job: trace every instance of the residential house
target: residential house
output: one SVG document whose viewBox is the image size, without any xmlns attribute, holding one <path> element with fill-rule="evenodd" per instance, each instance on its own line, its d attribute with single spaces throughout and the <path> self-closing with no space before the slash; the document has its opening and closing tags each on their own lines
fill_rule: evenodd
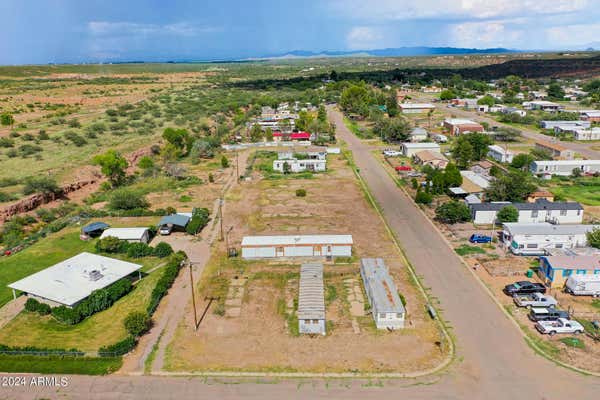
<svg viewBox="0 0 600 400">
<path fill-rule="evenodd" d="M 584 121 L 576 120 L 574 121 L 540 121 L 540 127 L 544 129 L 548 129 L 557 130 L 573 128 L 589 128 L 592 123 L 588 121 Z"/>
<path fill-rule="evenodd" d="M 476 109 L 478 105 L 477 103 L 477 99 L 467 98 L 469 99 L 452 99 L 450 103 L 455 106 L 458 107 L 463 107 L 467 109 Z"/>
<path fill-rule="evenodd" d="M 542 141 L 539 141 L 534 144 L 536 149 L 550 153 L 553 158 L 558 159 L 564 159 L 569 160 L 574 157 L 574 152 L 571 150 L 558 143 Z"/>
<path fill-rule="evenodd" d="M 548 96 L 547 92 L 545 91 L 530 91 L 529 94 L 530 98 L 536 100 L 542 100 L 547 98 Z"/>
<path fill-rule="evenodd" d="M 303 257 L 348 257 L 352 255 L 352 250 L 353 240 L 351 235 L 274 235 L 270 236 L 244 236 L 241 243 L 242 255 L 243 259 L 260 258 Z"/>
<path fill-rule="evenodd" d="M 435 109 L 435 105 L 428 103 L 400 103 L 399 107 L 402 113 L 426 113 L 430 111 Z"/>
<path fill-rule="evenodd" d="M 316 159 L 325 160 L 327 155 L 327 147 L 311 146 L 306 146 L 298 147 L 294 146 L 277 151 L 278 159 L 283 160 L 288 160 L 296 158 L 303 159 Z"/>
<path fill-rule="evenodd" d="M 273 161 L 273 170 L 284 173 L 288 171 L 292 173 L 296 173 L 308 171 L 315 172 L 321 172 L 326 171 L 326 167 L 327 163 L 326 159 L 300 159 L 293 158 L 289 159 L 279 159 Z"/>
<path fill-rule="evenodd" d="M 512 162 L 514 156 L 513 152 L 500 146 L 496 145 L 488 145 L 488 151 L 487 155 L 497 161 L 504 163 L 508 163 Z"/>
<path fill-rule="evenodd" d="M 529 168 L 531 173 L 539 176 L 548 178 L 555 175 L 560 176 L 568 176 L 572 175 L 575 169 L 579 170 L 582 174 L 592 174 L 600 172 L 600 160 L 583 160 L 579 159 L 577 160 L 559 160 L 545 161 L 547 160 L 534 161 L 531 163 Z"/>
<path fill-rule="evenodd" d="M 413 159 L 416 164 L 424 166 L 428 165 L 434 168 L 444 169 L 450 161 L 441 153 L 429 150 L 425 150 L 416 153 L 413 155 Z"/>
<path fill-rule="evenodd" d="M 126 241 L 132 243 L 138 242 L 141 243 L 147 243 L 151 240 L 150 236 L 149 229 L 145 227 L 135 227 L 131 228 L 109 228 L 104 230 L 99 238 L 102 239 L 109 237 L 114 237 L 120 240 Z"/>
<path fill-rule="evenodd" d="M 577 129 L 572 132 L 573 133 L 573 137 L 575 140 L 586 141 L 596 140 L 600 140 L 600 127 L 593 127 L 595 128 L 585 129 Z"/>
<path fill-rule="evenodd" d="M 444 128 L 449 131 L 453 135 L 458 135 L 470 132 L 484 132 L 484 127 L 478 123 L 471 120 L 465 119 L 446 119 L 443 123 Z"/>
<path fill-rule="evenodd" d="M 583 219 L 584 210 L 580 203 L 576 202 L 551 202 L 544 199 L 540 199 L 531 203 L 527 202 L 523 203 L 496 202 L 475 204 L 470 207 L 472 219 L 475 225 L 498 223 L 497 213 L 506 206 L 514 206 L 519 212 L 517 223 L 532 223 L 549 222 L 555 224 L 580 224 Z"/>
<path fill-rule="evenodd" d="M 413 142 L 421 142 L 427 140 L 428 136 L 428 131 L 423 128 L 419 127 L 415 127 L 409 134 L 410 141 Z"/>
<path fill-rule="evenodd" d="M 600 122 L 600 110 L 591 110 L 587 111 L 587 110 L 580 113 L 580 119 L 584 121 L 595 122 Z"/>
<path fill-rule="evenodd" d="M 141 265 L 95 254 L 84 252 L 72 257 L 8 285 L 13 291 L 13 295 L 16 300 L 16 291 L 22 292 L 28 297 L 49 305 L 53 307 L 58 306 L 74 307 L 97 290 L 103 289 L 120 280 L 138 271 L 137 277 L 140 278 L 139 271 L 142 267 Z"/>
<path fill-rule="evenodd" d="M 392 330 L 404 328 L 404 324 L 406 311 L 394 282 L 382 258 L 362 258 L 361 263 L 360 272 L 370 307 L 377 329 L 387 329 Z"/>
<path fill-rule="evenodd" d="M 513 107 L 506 107 L 502 109 L 502 113 L 507 114 L 516 114 L 522 117 L 525 117 L 527 114 L 528 113 L 524 110 Z"/>
<path fill-rule="evenodd" d="M 527 197 L 526 201 L 530 203 L 534 203 L 538 200 L 543 199 L 550 202 L 554 201 L 554 196 L 551 192 L 543 190 L 539 190 L 532 193 Z"/>
<path fill-rule="evenodd" d="M 545 222 L 539 223 L 504 223 L 502 226 L 502 242 L 509 248 L 513 254 L 520 255 L 541 255 L 546 254 L 553 249 L 568 249 L 584 247 L 587 245 L 587 233 L 596 228 L 600 228 L 600 225 L 584 225 L 580 224 L 570 225 L 556 225 Z"/>
<path fill-rule="evenodd" d="M 470 170 L 479 175 L 483 175 L 485 177 L 490 177 L 491 169 L 493 167 L 492 163 L 486 160 L 481 160 L 483 161 L 478 161 L 473 164 L 470 168 Z"/>
<path fill-rule="evenodd" d="M 558 256 L 541 256 L 539 265 L 538 274 L 547 286 L 554 288 L 562 288 L 565 284 L 567 279 L 573 274 L 582 275 L 600 275 L 600 256 L 596 255 L 583 256 L 579 255 L 572 256 L 566 255 Z"/>
<path fill-rule="evenodd" d="M 439 144 L 435 143 L 428 142 L 416 143 L 405 142 L 400 145 L 400 149 L 403 155 L 407 157 L 411 157 L 418 152 L 426 150 L 432 150 L 430 151 L 440 152 L 441 149 Z"/>
<path fill-rule="evenodd" d="M 302 264 L 300 270 L 298 308 L 297 313 L 299 333 L 304 334 L 317 334 L 326 335 L 326 329 L 323 272 L 323 265 L 320 263 L 310 263 L 308 264 Z"/>
<path fill-rule="evenodd" d="M 557 103 L 552 102 L 543 100 L 535 101 L 523 102 L 523 108 L 531 110 L 539 110 L 549 112 L 556 112 L 564 109 L 564 106 Z"/>
</svg>

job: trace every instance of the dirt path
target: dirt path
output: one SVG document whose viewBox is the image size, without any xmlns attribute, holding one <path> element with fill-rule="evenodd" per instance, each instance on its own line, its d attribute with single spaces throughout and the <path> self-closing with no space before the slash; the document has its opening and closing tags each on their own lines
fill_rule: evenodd
<svg viewBox="0 0 600 400">
<path fill-rule="evenodd" d="M 172 340 L 180 320 L 189 317 L 191 322 L 194 316 L 186 312 L 191 299 L 191 293 L 189 279 L 189 271 L 186 266 L 181 271 L 168 294 L 163 300 L 153 318 L 154 325 L 150 332 L 142 337 L 136 349 L 124 358 L 123 366 L 118 373 L 123 374 L 143 374 L 146 361 L 154 349 L 156 354 L 151 367 L 153 373 L 160 372 L 164 365 L 164 358 L 166 347 Z M 193 281 L 197 283 L 210 256 L 212 243 L 218 239 L 219 227 L 217 219 L 219 204 L 219 199 L 215 199 L 211 213 L 212 221 L 197 239 L 186 235 L 178 235 L 172 240 L 164 239 L 173 246 L 174 250 L 184 250 L 188 256 L 192 271 Z M 223 186 L 222 192 L 223 198 L 228 189 L 237 184 L 235 165 Z M 245 169 L 248 154 L 244 152 L 239 154 L 239 164 L 241 172 Z"/>
<path fill-rule="evenodd" d="M 0 308 L 0 328 L 1 328 L 17 316 L 24 308 L 25 303 L 27 299 L 27 296 L 20 296 L 15 299 L 10 301 Z"/>
</svg>

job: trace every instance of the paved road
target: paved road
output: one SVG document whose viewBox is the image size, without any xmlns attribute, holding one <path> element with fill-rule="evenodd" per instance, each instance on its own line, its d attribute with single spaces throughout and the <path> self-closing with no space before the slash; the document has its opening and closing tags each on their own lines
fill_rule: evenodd
<svg viewBox="0 0 600 400">
<path fill-rule="evenodd" d="M 535 354 L 525 343 L 517 327 L 502 313 L 469 271 L 461 264 L 460 260 L 445 244 L 440 235 L 390 178 L 384 169 L 370 153 L 369 147 L 354 137 L 345 127 L 338 112 L 330 111 L 330 116 L 338 128 L 338 138 L 346 141 L 364 178 L 384 212 L 385 218 L 396 233 L 418 275 L 422 276 L 424 283 L 439 300 L 443 315 L 457 339 L 458 361 L 445 373 L 438 377 L 416 380 L 396 380 L 384 382 L 382 387 L 361 381 L 286 381 L 268 384 L 263 380 L 252 380 L 235 384 L 207 382 L 200 378 L 149 377 L 145 376 L 73 377 L 67 389 L 47 389 L 35 392 L 18 389 L 10 391 L 0 387 L 0 397 L 29 399 L 34 397 L 102 399 L 168 399 L 205 398 L 234 399 L 241 398 L 266 400 L 320 398 L 337 399 L 403 398 L 408 399 L 528 399 L 569 399 L 578 400 L 597 399 L 600 392 L 600 379 L 583 376 L 557 366 Z"/>
</svg>

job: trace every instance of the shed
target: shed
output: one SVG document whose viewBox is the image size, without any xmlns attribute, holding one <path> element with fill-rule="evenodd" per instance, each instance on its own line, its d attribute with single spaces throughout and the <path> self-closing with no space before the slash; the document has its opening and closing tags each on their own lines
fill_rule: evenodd
<svg viewBox="0 0 600 400">
<path fill-rule="evenodd" d="M 111 226 L 103 222 L 94 222 L 87 225 L 82 228 L 82 233 L 91 237 L 96 237 L 101 235 L 103 231 L 110 227 Z"/>
<path fill-rule="evenodd" d="M 241 245 L 242 251 L 242 258 L 248 259 L 253 258 L 297 257 L 324 257 L 351 256 L 353 242 L 352 235 L 283 235 L 281 236 L 247 236 L 243 237 Z"/>
<path fill-rule="evenodd" d="M 299 327 L 299 332 L 305 334 L 326 334 L 325 308 L 324 295 L 323 270 L 323 265 L 319 263 L 308 263 L 301 266 L 300 270 L 299 293 L 298 308 L 297 315 Z"/>
<path fill-rule="evenodd" d="M 118 239 L 133 243 L 134 242 L 148 243 L 150 240 L 150 236 L 148 228 L 142 227 L 133 227 L 131 228 L 111 228 L 104 230 L 100 238 L 103 239 L 107 237 L 114 237 Z"/>
<path fill-rule="evenodd" d="M 64 305 L 68 307 L 73 307 L 86 298 L 94 291 L 104 288 L 141 269 L 141 265 L 94 254 L 84 252 L 8 285 L 16 296 L 15 290 L 23 291 L 27 296 L 48 304 L 52 306 Z"/>
<path fill-rule="evenodd" d="M 188 224 L 191 218 L 190 216 L 183 214 L 177 213 L 169 215 L 162 217 L 158 225 L 159 227 L 166 226 L 172 226 L 180 230 L 184 230 Z"/>
<path fill-rule="evenodd" d="M 404 328 L 405 314 L 405 309 L 400 298 L 396 287 L 382 258 L 362 258 L 360 271 L 369 303 L 371 307 L 371 312 L 375 321 L 377 329 L 399 329 Z"/>
</svg>

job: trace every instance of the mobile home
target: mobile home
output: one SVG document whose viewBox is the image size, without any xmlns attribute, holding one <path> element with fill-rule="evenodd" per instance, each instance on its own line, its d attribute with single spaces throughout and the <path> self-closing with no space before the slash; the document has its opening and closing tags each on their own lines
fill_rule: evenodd
<svg viewBox="0 0 600 400">
<path fill-rule="evenodd" d="M 553 249 L 567 249 L 583 247 L 587 245 L 587 233 L 600 225 L 555 225 L 545 222 L 540 223 L 504 223 L 502 226 L 502 242 L 509 248 L 513 254 L 520 255 L 545 255 Z"/>
<path fill-rule="evenodd" d="M 600 256 L 595 255 L 583 256 L 578 256 L 561 255 L 559 256 L 544 256 L 540 257 L 540 266 L 537 274 L 543 279 L 544 283 L 550 287 L 557 288 L 565 286 L 565 284 L 569 279 L 572 290 L 578 291 L 577 287 L 582 291 L 586 289 L 586 284 L 578 277 L 589 279 L 593 277 L 587 288 L 593 292 L 600 294 Z M 575 293 L 578 294 L 587 294 L 585 293 Z M 596 282 L 595 286 L 592 282 Z"/>
<path fill-rule="evenodd" d="M 371 310 L 377 329 L 390 329 L 392 330 L 404 328 L 405 314 L 405 308 L 399 296 L 395 285 L 382 258 L 362 258 L 360 271 Z"/>
<path fill-rule="evenodd" d="M 303 264 L 300 269 L 299 292 L 298 309 L 297 314 L 299 330 L 300 334 L 317 334 L 326 335 L 326 329 L 324 293 L 323 272 L 323 265 L 319 263 L 311 263 L 309 264 Z"/>
<path fill-rule="evenodd" d="M 284 235 L 280 236 L 247 236 L 243 237 L 241 245 L 242 253 L 242 258 L 246 259 L 261 258 L 301 257 L 337 257 L 344 256 L 348 257 L 352 255 L 352 248 L 353 242 L 352 235 Z"/>
</svg>

